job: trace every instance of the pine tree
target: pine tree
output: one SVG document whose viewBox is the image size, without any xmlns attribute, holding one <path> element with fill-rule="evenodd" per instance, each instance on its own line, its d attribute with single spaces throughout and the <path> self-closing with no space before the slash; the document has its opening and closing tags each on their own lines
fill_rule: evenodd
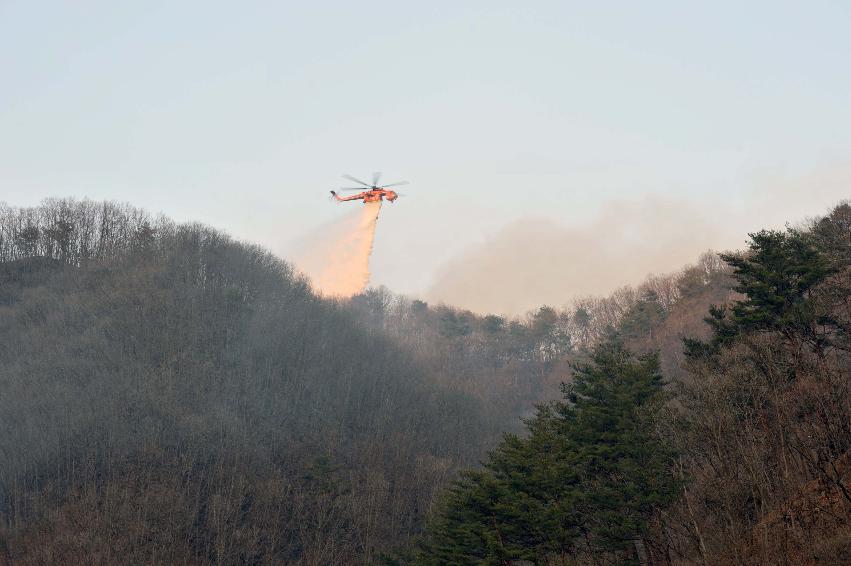
<svg viewBox="0 0 851 566">
<path fill-rule="evenodd" d="M 647 337 L 652 338 L 653 329 L 658 326 L 665 317 L 666 313 L 659 301 L 658 295 L 651 291 L 644 294 L 644 296 L 630 308 L 624 316 L 620 323 L 621 334 L 627 339 L 639 339 Z"/>
<path fill-rule="evenodd" d="M 578 444 L 582 478 L 582 515 L 592 548 L 598 551 L 628 551 L 639 543 L 655 510 L 674 500 L 677 486 L 668 468 L 674 455 L 655 435 L 655 417 L 666 397 L 657 354 L 651 354 L 635 359 L 616 336 L 596 348 L 592 362 L 578 368 L 574 384 L 566 391 L 575 420 L 569 432 Z"/>
<path fill-rule="evenodd" d="M 595 350 L 592 361 L 577 368 L 573 384 L 565 389 L 565 400 L 539 407 L 535 417 L 526 422 L 528 436 L 506 435 L 481 470 L 466 472 L 448 491 L 428 525 L 427 532 L 414 563 L 423 564 L 504 564 L 523 559 L 541 563 L 554 556 L 567 557 L 587 553 L 617 555 L 621 561 L 635 556 L 635 550 L 655 510 L 673 500 L 677 486 L 668 470 L 672 455 L 654 433 L 654 417 L 665 397 L 657 356 L 634 358 L 617 338 L 613 338 Z"/>
<path fill-rule="evenodd" d="M 467 471 L 446 493 L 438 511 L 428 525 L 428 535 L 416 562 L 422 564 L 503 564 L 509 561 L 523 559 L 541 562 L 551 553 L 570 552 L 579 533 L 576 509 L 579 496 L 577 489 L 579 477 L 566 445 L 571 442 L 560 429 L 565 424 L 551 407 L 541 407 L 537 415 L 527 423 L 530 434 L 524 438 L 507 434 L 481 470 Z"/>
<path fill-rule="evenodd" d="M 722 259 L 732 266 L 737 283 L 735 290 L 746 295 L 746 299 L 735 303 L 732 311 L 733 319 L 742 331 L 792 331 L 801 333 L 811 340 L 817 340 L 811 329 L 813 315 L 810 298 L 813 289 L 831 273 L 828 262 L 803 234 L 790 229 L 786 232 L 764 230 L 751 235 L 750 252 L 744 255 L 722 254 Z"/>
<path fill-rule="evenodd" d="M 688 356 L 698 358 L 717 353 L 720 347 L 741 335 L 757 332 L 780 332 L 794 347 L 804 342 L 820 353 L 829 342 L 828 337 L 834 321 L 819 315 L 817 289 L 834 271 L 827 258 L 808 235 L 789 228 L 786 232 L 764 230 L 750 235 L 749 251 L 743 254 L 721 254 L 721 258 L 734 268 L 735 285 L 734 290 L 745 295 L 744 299 L 733 303 L 730 309 L 713 306 L 706 321 L 712 326 L 713 336 L 707 344 L 693 339 L 685 339 L 685 351 Z"/>
</svg>

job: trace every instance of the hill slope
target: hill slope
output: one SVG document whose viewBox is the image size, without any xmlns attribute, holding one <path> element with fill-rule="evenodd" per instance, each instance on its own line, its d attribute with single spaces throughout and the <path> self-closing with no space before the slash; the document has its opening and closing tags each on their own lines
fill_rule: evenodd
<svg viewBox="0 0 851 566">
<path fill-rule="evenodd" d="M 374 288 L 344 303 L 319 299 L 289 265 L 264 251 L 201 225 L 181 225 L 117 204 L 54 200 L 28 210 L 0 205 L 0 428 L 0 543 L 0 561 L 16 564 L 93 563 L 376 563 L 406 547 L 422 533 L 427 513 L 440 513 L 434 502 L 462 468 L 508 454 L 508 494 L 530 468 L 555 481 L 539 493 L 558 493 L 570 461 L 581 472 L 572 496 L 588 505 L 565 505 L 579 534 L 589 516 L 594 526 L 578 544 L 569 530 L 555 537 L 578 563 L 631 560 L 674 563 L 838 562 L 848 555 L 850 397 L 849 380 L 851 206 L 843 205 L 799 231 L 755 233 L 749 250 L 739 254 L 705 254 L 678 273 L 651 277 L 636 287 L 625 287 L 606 297 L 585 297 L 564 308 L 542 306 L 524 317 L 479 316 L 450 306 L 426 304 Z M 664 468 L 681 490 L 622 511 L 598 505 L 630 500 L 633 491 L 618 492 L 631 465 L 612 451 L 609 477 L 600 477 L 590 454 L 598 453 L 597 437 L 612 438 L 609 427 L 565 427 L 534 405 L 561 397 L 561 382 L 584 391 L 586 407 L 629 362 L 590 372 L 600 345 L 614 336 L 625 348 L 619 360 L 649 354 L 656 397 L 653 417 L 628 402 L 599 402 L 623 415 L 640 415 L 645 446 L 659 446 L 651 481 Z M 630 531 L 599 554 L 592 533 L 606 533 L 605 517 L 629 517 Z M 513 556 L 546 556 L 554 547 L 518 544 Z M 584 414 L 568 396 L 557 408 L 565 416 Z M 524 497 L 493 500 L 499 513 L 518 511 L 506 503 Z M 565 458 L 535 452 L 539 446 L 560 446 Z M 550 435 L 557 430 L 581 431 L 585 440 Z M 467 477 L 489 478 L 490 463 Z M 474 531 L 488 534 L 494 516 Z M 531 417 L 532 435 L 517 417 Z M 536 513 L 520 513 L 534 524 Z"/>
<path fill-rule="evenodd" d="M 88 555 L 101 562 L 274 562 L 337 563 L 368 559 L 392 547 L 416 530 L 435 488 L 462 457 L 478 452 L 481 406 L 474 398 L 436 385 L 410 354 L 376 330 L 359 323 L 356 314 L 341 305 L 317 298 L 287 265 L 259 248 L 235 242 L 217 231 L 198 225 L 179 226 L 125 206 L 53 200 L 36 209 L 2 209 L 0 216 L 0 380 L 0 512 L 3 522 L 0 555 L 18 562 L 74 563 Z"/>
</svg>

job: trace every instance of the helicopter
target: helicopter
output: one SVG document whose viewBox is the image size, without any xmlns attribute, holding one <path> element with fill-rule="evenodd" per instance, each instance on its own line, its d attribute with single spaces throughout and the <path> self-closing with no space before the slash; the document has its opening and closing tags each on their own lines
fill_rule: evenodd
<svg viewBox="0 0 851 566">
<path fill-rule="evenodd" d="M 341 196 L 334 190 L 330 191 L 332 198 L 339 202 L 359 200 L 363 200 L 364 204 L 372 202 L 379 202 L 383 200 L 387 200 L 393 203 L 400 195 L 389 188 L 396 187 L 408 184 L 407 180 L 383 185 L 378 184 L 381 176 L 381 172 L 374 172 L 371 185 L 344 173 L 343 178 L 356 182 L 366 187 L 366 191 L 363 187 L 337 189 L 340 191 L 361 191 L 360 193 L 348 196 Z"/>
</svg>

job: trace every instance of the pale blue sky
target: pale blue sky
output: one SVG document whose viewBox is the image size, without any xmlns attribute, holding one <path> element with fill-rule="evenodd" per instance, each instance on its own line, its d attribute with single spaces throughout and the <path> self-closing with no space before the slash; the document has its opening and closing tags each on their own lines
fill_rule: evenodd
<svg viewBox="0 0 851 566">
<path fill-rule="evenodd" d="M 341 172 L 364 176 L 381 169 L 388 180 L 409 179 L 406 197 L 382 212 L 375 258 L 375 281 L 403 291 L 424 290 L 441 263 L 517 218 L 548 215 L 567 226 L 586 221 L 613 200 L 637 200 L 651 194 L 732 208 L 754 219 L 751 195 L 772 178 L 798 179 L 845 166 L 851 159 L 851 11 L 845 2 L 231 2 L 53 2 L 0 0 L 0 200 L 17 205 L 33 204 L 50 195 L 124 200 L 174 217 L 204 221 L 284 253 L 307 234 L 347 211 L 326 201 L 327 189 L 342 185 Z M 846 189 L 840 188 L 777 206 L 789 219 L 823 210 Z"/>
</svg>

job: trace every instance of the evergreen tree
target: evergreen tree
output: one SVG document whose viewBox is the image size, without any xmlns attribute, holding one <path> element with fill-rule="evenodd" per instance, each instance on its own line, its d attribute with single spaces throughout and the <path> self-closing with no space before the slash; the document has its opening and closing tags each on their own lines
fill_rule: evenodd
<svg viewBox="0 0 851 566">
<path fill-rule="evenodd" d="M 707 322 L 713 328 L 713 336 L 708 344 L 692 339 L 685 339 L 685 353 L 691 357 L 704 357 L 718 352 L 719 347 L 729 342 L 739 335 L 757 332 L 779 332 L 794 345 L 807 342 L 818 353 L 829 343 L 828 336 L 834 321 L 819 315 L 817 288 L 835 271 L 828 260 L 807 234 L 789 228 L 786 232 L 764 230 L 750 235 L 749 251 L 743 254 L 721 254 L 721 258 L 734 268 L 735 290 L 745 295 L 744 299 L 733 303 L 730 309 L 712 306 Z"/>
<path fill-rule="evenodd" d="M 565 400 L 539 407 L 536 416 L 527 422 L 528 436 L 507 435 L 480 470 L 466 472 L 448 491 L 427 527 L 427 533 L 414 562 L 421 564 L 504 564 L 521 559 L 542 563 L 554 556 L 569 557 L 587 553 L 615 555 L 620 560 L 633 559 L 654 510 L 674 500 L 676 484 L 668 470 L 672 455 L 655 435 L 653 418 L 664 399 L 663 384 L 656 355 L 634 358 L 615 337 L 596 349 L 592 361 L 577 368 L 573 384 L 565 389 Z"/>
<path fill-rule="evenodd" d="M 732 266 L 737 283 L 735 290 L 746 295 L 746 299 L 735 303 L 732 310 L 733 319 L 742 331 L 780 331 L 795 330 L 815 339 L 811 327 L 813 314 L 810 301 L 812 290 L 830 274 L 828 262 L 803 234 L 790 229 L 786 232 L 764 230 L 751 235 L 750 250 L 746 255 L 722 254 L 722 259 Z"/>
<path fill-rule="evenodd" d="M 712 338 L 707 342 L 698 339 L 688 338 L 683 338 L 684 352 L 687 357 L 694 359 L 706 359 L 718 353 L 721 346 L 732 342 L 739 335 L 739 330 L 735 323 L 727 315 L 728 310 L 726 306 L 709 305 L 709 315 L 703 319 L 711 328 Z"/>
<path fill-rule="evenodd" d="M 634 358 L 616 336 L 595 349 L 593 362 L 577 368 L 576 380 L 566 391 L 575 420 L 570 428 L 571 437 L 578 445 L 582 479 L 582 507 L 583 523 L 594 551 L 629 551 L 642 539 L 648 522 L 655 510 L 674 500 L 676 493 L 676 483 L 668 470 L 673 455 L 655 434 L 655 417 L 666 397 L 657 354 Z"/>
<path fill-rule="evenodd" d="M 640 339 L 646 337 L 652 338 L 653 329 L 659 326 L 661 322 L 665 317 L 665 313 L 664 309 L 660 303 L 658 295 L 654 291 L 649 291 L 634 305 L 630 308 L 621 321 L 620 326 L 622 335 L 627 339 Z"/>
</svg>

